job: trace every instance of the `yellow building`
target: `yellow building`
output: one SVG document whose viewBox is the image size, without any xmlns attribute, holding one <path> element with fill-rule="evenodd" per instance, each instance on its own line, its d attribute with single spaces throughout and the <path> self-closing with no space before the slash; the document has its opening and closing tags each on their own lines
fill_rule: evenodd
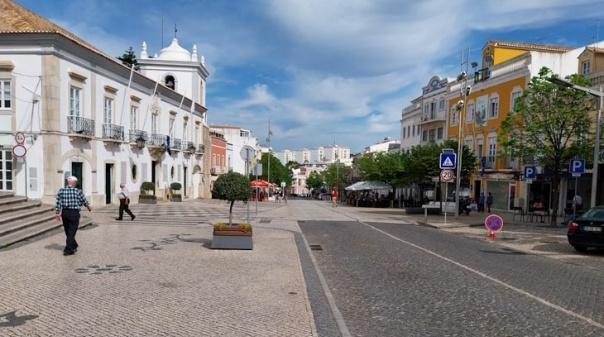
<svg viewBox="0 0 604 337">
<path fill-rule="evenodd" d="M 513 107 L 514 102 L 519 98 L 532 77 L 536 75 L 540 68 L 546 66 L 563 77 L 576 72 L 577 57 L 582 50 L 565 47 L 490 40 L 482 49 L 480 62 L 463 62 L 470 64 L 473 70 L 466 76 L 451 83 L 448 99 L 449 112 L 447 120 L 447 134 L 449 139 L 461 139 L 463 143 L 470 148 L 478 160 L 476 169 L 468 179 L 461 181 L 461 194 L 479 200 L 481 193 L 493 195 L 493 210 L 510 210 L 517 206 L 526 209 L 528 200 L 538 197 L 549 207 L 551 199 L 551 186 L 543 174 L 543 168 L 537 168 L 540 178 L 533 180 L 529 187 L 523 179 L 523 165 L 533 163 L 521 163 L 518 158 L 504 158 L 499 156 L 500 149 L 497 138 L 501 123 Z"/>
</svg>

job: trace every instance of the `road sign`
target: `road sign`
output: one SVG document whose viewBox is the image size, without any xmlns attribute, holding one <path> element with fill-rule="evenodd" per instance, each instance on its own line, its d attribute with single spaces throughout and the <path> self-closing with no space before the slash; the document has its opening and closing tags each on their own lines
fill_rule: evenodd
<svg viewBox="0 0 604 337">
<path fill-rule="evenodd" d="M 25 147 L 25 146 L 18 144 L 20 145 L 16 145 L 12 148 L 12 152 L 15 157 L 20 158 L 24 157 L 26 155 L 27 151 L 27 150 Z"/>
<path fill-rule="evenodd" d="M 493 214 L 488 216 L 485 220 L 485 226 L 491 231 L 498 231 L 502 229 L 504 223 L 502 218 L 497 215 Z"/>
<path fill-rule="evenodd" d="M 448 169 L 443 169 L 445 170 L 441 170 L 440 177 L 442 181 L 447 182 L 452 181 L 455 177 L 453 171 Z"/>
<path fill-rule="evenodd" d="M 536 179 L 536 167 L 534 166 L 525 166 L 524 169 L 524 178 L 527 179 Z"/>
<path fill-rule="evenodd" d="M 247 145 L 243 147 L 242 148 L 240 152 L 241 158 L 246 161 L 251 161 L 255 155 L 255 150 L 251 146 L 247 146 Z"/>
<path fill-rule="evenodd" d="M 569 172 L 573 174 L 573 176 L 578 175 L 585 173 L 585 160 L 583 159 L 577 159 L 573 160 L 570 160 L 569 168 Z"/>
<path fill-rule="evenodd" d="M 456 154 L 454 153 L 441 153 L 440 156 L 440 161 L 439 165 L 440 169 L 450 169 L 455 168 L 456 164 Z"/>
<path fill-rule="evenodd" d="M 24 133 L 19 131 L 15 133 L 14 138 L 16 142 L 18 145 L 22 145 L 23 144 L 25 140 L 25 136 Z"/>
<path fill-rule="evenodd" d="M 286 186 L 286 182 L 282 181 L 280 185 L 281 185 L 282 188 L 285 188 Z"/>
</svg>

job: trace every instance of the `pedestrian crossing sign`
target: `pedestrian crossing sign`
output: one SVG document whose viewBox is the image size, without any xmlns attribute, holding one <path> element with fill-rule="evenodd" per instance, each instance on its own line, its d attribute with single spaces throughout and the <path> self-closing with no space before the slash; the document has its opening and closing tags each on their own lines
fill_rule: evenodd
<svg viewBox="0 0 604 337">
<path fill-rule="evenodd" d="M 456 164 L 456 154 L 454 153 L 441 153 L 440 156 L 440 169 L 450 169 L 455 168 Z"/>
</svg>

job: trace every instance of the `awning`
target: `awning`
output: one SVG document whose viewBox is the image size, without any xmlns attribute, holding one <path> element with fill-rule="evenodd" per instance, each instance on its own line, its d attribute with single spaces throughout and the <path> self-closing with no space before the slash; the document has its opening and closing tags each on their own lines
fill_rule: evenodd
<svg viewBox="0 0 604 337">
<path fill-rule="evenodd" d="M 370 190 L 379 190 L 386 189 L 390 190 L 391 186 L 381 182 L 369 181 L 361 181 L 349 186 L 344 189 L 349 191 Z"/>
</svg>

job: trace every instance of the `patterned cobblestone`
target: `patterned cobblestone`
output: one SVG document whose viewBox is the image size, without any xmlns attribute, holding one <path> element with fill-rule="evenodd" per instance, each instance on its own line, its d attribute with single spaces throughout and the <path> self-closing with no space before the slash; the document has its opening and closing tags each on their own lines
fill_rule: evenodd
<svg viewBox="0 0 604 337">
<path fill-rule="evenodd" d="M 94 228 L 78 232 L 79 250 L 74 256 L 62 257 L 61 250 L 64 239 L 61 233 L 0 253 L 0 336 L 245 336 L 316 336 L 314 325 L 293 233 L 298 228 L 294 221 L 284 220 L 262 224 L 254 222 L 254 249 L 250 251 L 209 250 L 212 234 L 210 223 L 227 219 L 228 208 L 222 201 L 193 202 L 132 206 L 137 217 L 135 221 L 114 221 L 116 210 L 109 207 L 90 214 L 99 225 Z M 246 211 L 243 205 L 237 205 L 236 217 L 245 217 Z M 275 207 L 263 206 L 262 211 Z"/>
</svg>

